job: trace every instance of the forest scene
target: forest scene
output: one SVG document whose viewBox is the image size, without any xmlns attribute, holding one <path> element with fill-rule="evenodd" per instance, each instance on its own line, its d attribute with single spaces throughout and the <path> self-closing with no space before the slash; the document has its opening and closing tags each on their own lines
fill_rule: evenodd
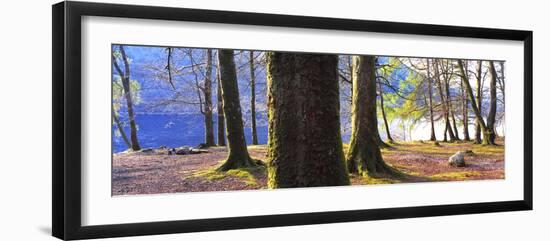
<svg viewBox="0 0 550 241">
<path fill-rule="evenodd" d="M 505 117 L 505 62 L 494 60 L 358 55 L 323 53 L 302 53 L 275 51 L 129 45 L 111 44 L 112 128 L 112 195 L 123 195 L 313 187 L 504 179 Z"/>
</svg>

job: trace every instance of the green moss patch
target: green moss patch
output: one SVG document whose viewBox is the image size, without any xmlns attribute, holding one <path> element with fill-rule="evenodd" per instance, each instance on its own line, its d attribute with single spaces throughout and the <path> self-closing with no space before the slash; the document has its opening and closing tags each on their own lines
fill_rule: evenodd
<svg viewBox="0 0 550 241">
<path fill-rule="evenodd" d="M 362 177 L 361 175 L 361 181 L 364 182 L 362 183 L 367 185 L 376 184 L 389 184 L 400 183 L 401 181 L 396 179 L 388 178 L 380 178 L 372 177 L 367 175 L 363 175 Z"/>
<path fill-rule="evenodd" d="M 187 178 L 191 177 L 200 178 L 204 178 L 210 181 L 219 181 L 229 177 L 235 178 L 243 182 L 249 186 L 260 186 L 256 179 L 255 174 L 265 173 L 265 167 L 259 166 L 258 167 L 248 168 L 242 168 L 229 170 L 225 172 L 216 170 L 216 168 L 197 171 Z"/>
<path fill-rule="evenodd" d="M 433 175 L 429 177 L 435 180 L 433 181 L 458 181 L 467 180 L 480 175 L 481 174 L 475 171 L 460 171 L 458 172 L 451 172 L 441 173 L 434 175 Z"/>
</svg>

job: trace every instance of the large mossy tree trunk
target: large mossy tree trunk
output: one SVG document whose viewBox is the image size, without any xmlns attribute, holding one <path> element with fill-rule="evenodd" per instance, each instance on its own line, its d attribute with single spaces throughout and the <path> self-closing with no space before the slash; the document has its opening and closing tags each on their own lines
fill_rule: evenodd
<svg viewBox="0 0 550 241">
<path fill-rule="evenodd" d="M 130 82 L 130 68 L 128 58 L 122 45 L 119 45 L 119 49 L 124 65 L 124 71 L 120 68 L 113 56 L 113 63 L 120 76 L 122 82 L 128 115 L 129 120 L 130 124 L 130 135 L 131 149 L 136 151 L 141 149 L 137 136 L 137 125 L 135 120 L 135 116 L 133 104 L 132 92 Z"/>
<path fill-rule="evenodd" d="M 351 182 L 346 170 L 340 130 L 339 100 L 339 88 L 337 67 L 339 58 L 335 55 L 290 53 L 281 52 L 267 52 L 268 92 L 268 119 L 269 123 L 268 148 L 268 187 L 275 188 L 347 185 Z"/>
<path fill-rule="evenodd" d="M 467 76 L 464 67 L 463 60 L 458 60 L 458 67 L 460 72 L 461 78 L 465 86 L 469 96 L 472 109 L 476 116 L 478 122 L 481 128 L 483 139 L 482 144 L 485 145 L 494 145 L 494 138 L 492 141 L 490 138 L 491 130 L 488 129 L 482 117 L 481 112 L 478 108 L 477 102 L 474 96 L 472 88 L 469 82 L 468 74 Z"/>
<path fill-rule="evenodd" d="M 223 111 L 223 102 L 221 85 L 220 70 L 219 62 L 218 60 L 217 72 L 216 70 L 217 88 L 217 142 L 218 146 L 225 146 L 225 119 Z"/>
<path fill-rule="evenodd" d="M 213 114 L 212 91 L 212 50 L 207 48 L 206 54 L 207 59 L 205 71 L 206 72 L 205 76 L 204 85 L 204 96 L 205 100 L 204 105 L 204 111 L 205 133 L 205 142 L 206 146 L 214 146 L 215 144 L 214 140 L 213 121 Z"/>
<path fill-rule="evenodd" d="M 252 140 L 252 144 L 254 145 L 258 145 L 257 129 L 256 124 L 256 113 L 255 102 L 256 95 L 255 91 L 256 83 L 255 72 L 254 55 L 254 51 L 249 51 L 249 59 L 250 77 L 250 81 L 251 101 L 250 99 L 251 116 Z"/>
<path fill-rule="evenodd" d="M 359 173 L 363 175 L 377 176 L 393 174 L 394 170 L 385 163 L 382 157 L 379 144 L 378 135 L 377 113 L 376 100 L 377 96 L 376 91 L 375 56 L 353 56 L 354 73 L 354 77 L 352 81 L 353 87 L 352 100 L 353 98 L 352 109 L 352 131 L 350 144 L 346 159 L 349 173 Z"/>
<path fill-rule="evenodd" d="M 223 110 L 226 122 L 228 149 L 228 156 L 224 163 L 217 169 L 220 171 L 257 166 L 258 162 L 252 159 L 249 155 L 246 144 L 239 96 L 239 92 L 233 50 L 218 50 L 218 58 L 220 69 L 220 75 L 222 91 L 223 105 Z"/>
</svg>

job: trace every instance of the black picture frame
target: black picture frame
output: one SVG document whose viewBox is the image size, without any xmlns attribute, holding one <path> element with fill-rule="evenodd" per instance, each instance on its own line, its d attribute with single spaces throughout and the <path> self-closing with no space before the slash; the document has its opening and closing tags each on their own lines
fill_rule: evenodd
<svg viewBox="0 0 550 241">
<path fill-rule="evenodd" d="M 53 66 L 53 157 L 52 234 L 56 237 L 64 240 L 176 233 L 314 224 L 436 216 L 525 210 L 532 210 L 533 199 L 532 176 L 532 120 L 533 100 L 532 95 L 533 57 L 532 31 L 496 29 L 375 21 L 253 13 L 161 7 L 81 2 L 61 2 L 52 6 L 53 26 L 52 62 Z M 523 41 L 524 45 L 524 185 L 523 199 L 498 202 L 470 203 L 465 204 L 359 210 L 347 210 L 327 212 L 221 218 L 156 222 L 141 222 L 136 219 L 136 223 L 92 226 L 82 226 L 81 221 L 81 88 L 81 16 L 97 16 L 127 18 L 168 20 L 269 26 L 292 27 L 335 30 L 342 30 L 434 36 L 442 36 Z"/>
</svg>

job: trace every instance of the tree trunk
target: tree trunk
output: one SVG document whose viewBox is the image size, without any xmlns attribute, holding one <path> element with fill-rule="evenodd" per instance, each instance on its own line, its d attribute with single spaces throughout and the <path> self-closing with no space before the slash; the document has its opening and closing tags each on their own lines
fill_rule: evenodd
<svg viewBox="0 0 550 241">
<path fill-rule="evenodd" d="M 495 125 L 497 106 L 497 73 L 495 69 L 494 63 L 493 61 L 489 61 L 490 73 L 491 73 L 490 86 L 490 106 L 489 113 L 487 119 L 487 125 L 488 139 L 489 137 L 488 143 L 491 144 L 495 144 L 495 140 L 496 136 L 495 131 Z"/>
<path fill-rule="evenodd" d="M 387 148 L 391 147 L 390 145 L 383 141 L 378 130 L 378 126 L 375 133 L 372 133 L 377 136 L 378 141 L 380 149 L 381 148 Z M 378 64 L 378 60 L 375 56 L 375 70 L 374 68 L 375 76 L 375 80 L 377 83 L 376 78 L 376 71 L 377 71 L 376 67 Z M 382 102 L 382 89 L 380 88 L 378 88 L 380 89 L 376 92 L 379 93 Z M 375 82 L 375 88 L 381 87 L 377 84 Z M 385 111 L 382 106 L 383 115 L 385 115 Z M 389 139 L 387 140 L 394 141 L 390 139 Z M 391 137 L 392 136 L 388 137 L 391 138 Z M 352 92 L 353 94 L 353 91 Z M 377 95 L 378 97 L 378 94 Z M 353 106 L 353 103 L 352 104 Z"/>
<path fill-rule="evenodd" d="M 427 60 L 427 76 L 428 84 L 429 104 L 430 120 L 431 130 L 430 141 L 435 141 L 437 140 L 435 132 L 434 116 L 433 109 L 433 95 L 432 91 L 433 89 L 433 85 L 432 80 L 430 76 L 430 62 L 428 58 Z"/>
<path fill-rule="evenodd" d="M 258 162 L 252 159 L 249 155 L 245 140 L 239 94 L 238 84 L 234 59 L 233 50 L 220 50 L 218 52 L 218 57 L 219 61 L 223 103 L 223 110 L 227 126 L 227 139 L 229 147 L 228 149 L 229 154 L 223 165 L 218 168 L 219 171 L 224 171 L 246 167 L 250 167 L 258 165 Z"/>
<path fill-rule="evenodd" d="M 166 49 L 167 53 L 167 63 L 166 67 L 165 67 L 168 73 L 168 80 L 173 90 L 176 90 L 176 88 L 173 82 L 172 74 L 171 69 L 172 50 L 172 49 L 170 47 Z"/>
<path fill-rule="evenodd" d="M 469 96 L 471 101 L 471 106 L 477 118 L 481 128 L 483 136 L 483 140 L 482 144 L 487 145 L 494 145 L 494 142 L 491 142 L 491 139 L 489 138 L 490 132 L 487 127 L 481 115 L 481 113 L 479 109 L 478 108 L 474 95 L 473 96 L 473 91 L 469 82 L 468 77 L 465 73 L 464 64 L 463 66 L 462 59 L 458 61 L 459 68 L 461 72 L 461 77 L 463 82 L 466 87 Z"/>
<path fill-rule="evenodd" d="M 505 93 L 505 72 L 504 61 L 499 61 L 500 69 L 500 78 L 496 79 L 499 80 L 499 84 L 502 96 L 502 100 L 503 108 L 504 108 L 506 102 Z M 506 136 L 505 135 L 505 129 L 507 128 L 503 128 L 502 137 Z M 505 118 L 504 116 L 501 118 Z"/>
<path fill-rule="evenodd" d="M 121 54 L 124 65 L 124 74 L 116 62 L 117 61 L 113 61 L 118 71 L 121 78 L 122 83 L 125 97 L 127 106 L 127 110 L 130 124 L 130 135 L 131 149 L 136 151 L 141 149 L 137 136 L 137 127 L 135 119 L 135 115 L 133 107 L 133 101 L 130 84 L 130 69 L 128 60 L 123 46 L 119 44 L 119 49 Z"/>
<path fill-rule="evenodd" d="M 455 140 L 454 134 L 451 127 L 449 119 L 449 115 L 448 104 L 445 94 L 444 89 L 444 85 L 443 83 L 445 80 L 441 78 L 441 76 L 439 70 L 438 60 L 435 60 L 434 67 L 435 76 L 439 79 L 437 81 L 439 93 L 440 96 L 442 109 L 445 123 L 445 128 L 443 133 L 444 137 L 443 141 L 446 142 L 448 141 L 447 136 L 447 132 L 449 135 L 449 137 L 451 141 Z"/>
<path fill-rule="evenodd" d="M 477 72 L 476 80 L 477 86 L 477 96 L 476 94 L 478 110 L 479 108 L 480 112 L 482 109 L 483 87 L 481 82 L 482 76 L 481 77 L 482 71 L 482 61 L 478 61 Z M 475 138 L 474 143 L 476 144 L 480 144 L 482 143 L 481 134 L 481 124 L 480 126 L 479 121 L 476 117 L 475 134 Z"/>
<path fill-rule="evenodd" d="M 268 184 L 270 188 L 349 185 L 349 178 L 346 170 L 340 131 L 338 70 L 337 72 L 338 59 L 337 55 L 308 54 L 279 52 L 268 52 L 267 56 L 269 125 L 268 152 Z"/>
<path fill-rule="evenodd" d="M 445 85 L 447 98 L 448 110 L 448 114 L 451 118 L 452 122 L 452 130 L 449 134 L 450 139 L 451 141 L 455 141 L 460 140 L 459 136 L 458 135 L 458 129 L 456 124 L 455 111 L 455 110 L 452 103 L 452 97 L 450 93 L 450 79 L 446 79 L 445 81 Z"/>
<path fill-rule="evenodd" d="M 354 71 L 353 86 L 352 125 L 352 129 L 350 145 L 347 155 L 347 163 L 349 172 L 357 172 L 363 175 L 377 176 L 393 174 L 394 170 L 386 164 L 382 158 L 378 138 L 378 132 L 376 102 L 376 96 L 375 56 L 353 56 Z"/>
<path fill-rule="evenodd" d="M 218 67 L 216 72 L 217 84 L 217 119 L 218 117 L 217 124 L 217 140 L 218 146 L 225 146 L 225 120 L 223 110 L 223 102 L 221 84 L 220 71 L 219 60 L 218 62 Z"/>
<path fill-rule="evenodd" d="M 505 103 L 505 80 L 504 71 L 505 73 L 504 66 L 504 61 L 499 61 L 500 69 L 501 78 L 498 80 L 500 80 L 499 83 L 501 90 L 502 96 L 502 100 L 504 106 Z"/>
<path fill-rule="evenodd" d="M 390 143 L 394 143 L 394 141 L 390 133 L 390 127 L 385 113 L 384 104 L 384 100 L 383 96 L 382 87 L 380 82 L 378 82 L 378 85 L 380 93 L 380 106 L 383 119 L 385 127 L 386 133 L 388 140 Z"/>
<path fill-rule="evenodd" d="M 249 51 L 250 78 L 251 100 L 251 111 L 252 133 L 252 144 L 254 145 L 258 145 L 258 141 L 256 123 L 256 118 L 255 99 L 256 95 L 255 94 L 255 76 L 254 55 L 254 51 Z"/>
<path fill-rule="evenodd" d="M 116 115 L 116 114 L 113 108 L 111 108 L 112 112 L 111 114 L 119 132 L 125 143 L 128 147 L 129 148 L 133 147 L 132 146 L 124 130 L 120 121 Z"/>
<path fill-rule="evenodd" d="M 468 114 L 469 116 L 468 105 L 468 99 L 466 95 L 466 91 L 465 90 L 464 85 L 461 81 L 460 87 L 461 85 L 461 98 L 462 108 L 463 130 L 464 140 L 466 141 L 470 141 L 469 128 L 469 119 Z"/>
<path fill-rule="evenodd" d="M 451 103 L 451 113 L 450 113 L 452 121 L 453 131 L 455 136 L 455 140 L 460 140 L 459 133 L 458 135 L 458 130 L 456 122 L 455 111 L 454 107 L 453 107 Z"/>
<path fill-rule="evenodd" d="M 204 111 L 205 133 L 205 142 L 206 146 L 214 146 L 215 144 L 214 140 L 213 123 L 213 114 L 212 91 L 212 50 L 207 48 L 207 61 L 205 71 L 206 71 L 204 83 L 204 96 L 205 100 L 204 105 Z"/>
</svg>

